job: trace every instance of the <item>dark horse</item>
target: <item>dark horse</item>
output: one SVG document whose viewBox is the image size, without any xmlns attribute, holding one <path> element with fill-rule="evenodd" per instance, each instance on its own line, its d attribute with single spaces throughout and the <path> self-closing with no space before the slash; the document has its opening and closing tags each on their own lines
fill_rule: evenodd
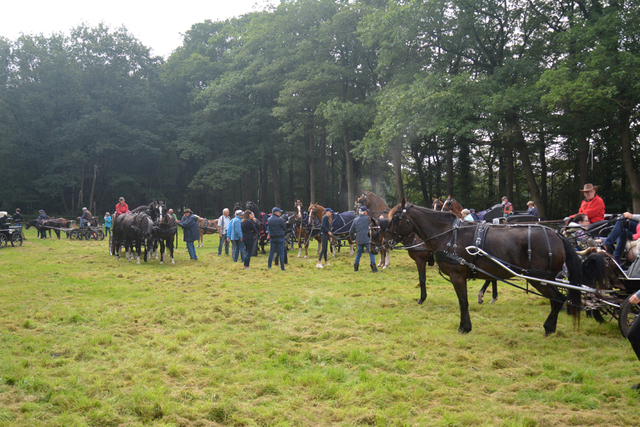
<svg viewBox="0 0 640 427">
<path fill-rule="evenodd" d="M 301 257 L 302 246 L 304 243 L 305 253 L 305 260 L 308 256 L 308 248 L 310 241 L 314 238 L 319 242 L 321 242 L 319 231 L 319 227 L 314 227 L 313 225 L 309 220 L 309 214 L 303 208 L 303 202 L 299 198 L 295 202 L 295 214 L 292 216 L 295 235 L 297 240 L 299 249 L 298 258 Z M 321 249 L 319 245 L 318 250 Z"/>
<path fill-rule="evenodd" d="M 39 231 L 43 229 L 45 230 L 49 230 L 49 234 L 51 235 L 51 229 L 56 233 L 58 239 L 60 239 L 60 228 L 68 228 L 69 224 L 69 221 L 63 218 L 51 218 L 41 222 L 37 220 L 30 220 L 25 224 L 25 228 L 28 229 L 32 226 L 36 228 Z M 69 237 L 69 233 L 67 231 L 67 237 Z"/>
<path fill-rule="evenodd" d="M 488 279 L 506 279 L 513 277 L 512 273 L 496 263 L 495 259 L 519 274 L 535 279 L 529 279 L 530 284 L 543 296 L 549 298 L 552 310 L 544 323 L 545 334 L 549 335 L 556 331 L 557 317 L 567 299 L 557 286 L 542 283 L 536 279 L 553 281 L 566 262 L 570 285 L 577 287 L 568 289 L 570 303 L 568 309 L 575 319 L 579 319 L 580 296 L 579 286 L 589 280 L 602 281 L 604 277 L 583 277 L 582 262 L 569 242 L 554 230 L 541 225 L 518 225 L 500 226 L 476 223 L 461 223 L 455 214 L 435 211 L 410 204 L 403 198 L 402 202 L 391 210 L 389 226 L 386 237 L 394 242 L 398 242 L 415 232 L 433 253 L 441 272 L 449 277 L 458 297 L 460 309 L 460 333 L 466 333 L 472 331 L 467 294 L 467 280 L 475 278 Z M 601 256 L 596 255 L 598 262 L 605 262 Z"/>
<path fill-rule="evenodd" d="M 165 247 L 169 249 L 171 261 L 172 264 L 175 264 L 174 257 L 174 243 L 177 231 L 177 227 L 176 222 L 172 215 L 168 214 L 166 207 L 162 205 L 159 210 L 159 216 L 157 220 L 154 224 L 154 251 L 157 244 L 159 243 L 160 247 L 160 264 L 164 262 Z"/>
<path fill-rule="evenodd" d="M 351 211 L 348 211 L 340 213 L 336 212 L 332 213 L 331 230 L 334 239 L 337 239 L 338 249 L 341 241 L 346 239 L 349 243 L 350 247 L 350 255 L 354 255 L 354 243 L 349 235 L 349 231 L 352 224 L 355 219 L 355 213 Z M 324 214 L 325 208 L 317 203 L 312 203 L 308 209 L 309 217 L 310 222 L 317 221 L 318 225 L 320 225 Z M 335 257 L 335 247 L 332 245 L 333 256 Z"/>
<path fill-rule="evenodd" d="M 112 253 L 116 255 L 118 261 L 120 257 L 120 248 L 124 243 L 127 259 L 129 260 L 133 259 L 133 250 L 135 249 L 137 257 L 137 263 L 140 264 L 141 248 L 144 244 L 145 249 L 144 260 L 146 263 L 149 249 L 152 249 L 153 243 L 154 225 L 150 216 L 146 212 L 120 214 L 115 220 L 116 226 L 113 231 L 112 246 Z"/>
</svg>

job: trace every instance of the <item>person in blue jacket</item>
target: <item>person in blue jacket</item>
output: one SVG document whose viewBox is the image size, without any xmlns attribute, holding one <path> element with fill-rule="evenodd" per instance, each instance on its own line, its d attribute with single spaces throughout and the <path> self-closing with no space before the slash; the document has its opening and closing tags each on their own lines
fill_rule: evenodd
<svg viewBox="0 0 640 427">
<path fill-rule="evenodd" d="M 268 220 L 268 232 L 270 239 L 270 251 L 268 259 L 268 268 L 271 268 L 274 255 L 277 253 L 280 262 L 281 270 L 285 271 L 285 239 L 286 225 L 280 216 L 282 215 L 282 210 L 275 206 L 272 210 L 272 214 Z"/>
<path fill-rule="evenodd" d="M 186 244 L 191 260 L 197 260 L 196 250 L 193 242 L 199 239 L 199 231 L 197 222 L 196 218 L 192 216 L 192 211 L 188 208 L 184 210 L 184 214 L 180 222 L 175 223 L 183 228 L 184 242 L 185 240 Z"/>
<path fill-rule="evenodd" d="M 104 217 L 105 225 L 105 236 L 109 235 L 111 231 L 112 219 L 112 218 L 109 212 L 106 212 Z"/>
<path fill-rule="evenodd" d="M 37 219 L 40 226 L 45 222 L 48 218 L 44 210 L 40 209 L 39 211 L 39 215 Z M 39 236 L 38 238 L 45 239 L 46 239 L 46 230 L 45 228 L 41 228 L 38 230 Z"/>
<path fill-rule="evenodd" d="M 237 262 L 239 254 L 242 262 L 244 263 L 245 259 L 245 250 L 243 241 L 242 237 L 242 233 L 241 224 L 243 212 L 242 210 L 236 210 L 234 218 L 230 222 L 228 226 L 227 236 L 227 240 L 232 243 L 232 256 L 233 262 Z"/>
<path fill-rule="evenodd" d="M 357 241 L 357 252 L 354 264 L 354 271 L 358 271 L 360 259 L 365 249 L 369 253 L 370 259 L 370 265 L 373 273 L 378 272 L 375 259 L 375 255 L 371 253 L 369 248 L 370 242 L 369 230 L 370 224 L 370 219 L 368 215 L 368 208 L 365 206 L 360 206 L 360 215 L 353 221 L 349 231 L 350 238 Z"/>
</svg>

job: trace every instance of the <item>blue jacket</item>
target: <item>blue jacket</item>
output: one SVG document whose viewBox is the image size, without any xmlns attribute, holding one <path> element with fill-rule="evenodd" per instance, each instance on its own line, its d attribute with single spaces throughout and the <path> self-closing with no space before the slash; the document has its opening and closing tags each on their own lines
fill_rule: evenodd
<svg viewBox="0 0 640 427">
<path fill-rule="evenodd" d="M 359 246 L 361 244 L 366 244 L 370 243 L 369 231 L 370 219 L 368 215 L 361 214 L 352 223 L 349 233 L 351 238 L 355 237 Z"/>
<path fill-rule="evenodd" d="M 268 220 L 268 232 L 271 239 L 284 238 L 285 236 L 286 226 L 284 221 L 279 217 L 275 214 L 272 214 Z"/>
<path fill-rule="evenodd" d="M 195 241 L 199 239 L 199 230 L 196 218 L 192 215 L 188 216 L 184 215 L 179 223 L 178 221 L 177 224 L 183 228 L 184 240 L 186 242 L 190 242 Z"/>
<path fill-rule="evenodd" d="M 228 239 L 233 240 L 242 240 L 241 218 L 236 216 L 230 222 L 228 226 L 227 235 Z"/>
<path fill-rule="evenodd" d="M 111 228 L 112 221 L 112 217 L 110 216 L 105 216 L 105 227 L 107 228 Z"/>
</svg>

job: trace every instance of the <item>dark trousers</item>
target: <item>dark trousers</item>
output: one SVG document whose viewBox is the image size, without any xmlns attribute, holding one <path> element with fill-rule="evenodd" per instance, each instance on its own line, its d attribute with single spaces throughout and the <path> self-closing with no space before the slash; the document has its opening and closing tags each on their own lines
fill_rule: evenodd
<svg viewBox="0 0 640 427">
<path fill-rule="evenodd" d="M 245 268 L 250 266 L 250 260 L 252 256 L 252 252 L 255 244 L 255 239 L 251 240 L 244 240 L 246 251 L 245 255 L 244 264 Z"/>
<path fill-rule="evenodd" d="M 220 240 L 218 250 L 218 255 L 221 255 L 223 246 L 224 244 L 225 254 L 229 256 L 229 243 L 227 240 L 227 234 L 223 234 L 220 236 Z"/>
<path fill-rule="evenodd" d="M 272 238 L 270 241 L 270 251 L 268 259 L 268 268 L 271 268 L 273 258 L 277 253 L 279 258 L 281 269 L 285 270 L 284 262 L 285 242 L 284 236 L 281 238 Z"/>
<path fill-rule="evenodd" d="M 322 259 L 324 255 L 325 264 L 327 261 L 328 244 L 330 236 L 327 234 L 322 234 L 321 237 L 321 251 L 319 257 L 319 263 Z"/>
</svg>

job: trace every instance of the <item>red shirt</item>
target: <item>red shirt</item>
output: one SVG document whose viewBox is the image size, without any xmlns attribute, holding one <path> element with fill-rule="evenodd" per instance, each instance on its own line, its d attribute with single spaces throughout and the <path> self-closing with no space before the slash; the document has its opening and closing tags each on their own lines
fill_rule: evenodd
<svg viewBox="0 0 640 427">
<path fill-rule="evenodd" d="M 504 205 L 503 210 L 504 215 L 512 214 L 513 212 L 513 206 L 511 202 L 508 202 Z"/>
<path fill-rule="evenodd" d="M 117 203 L 115 210 L 116 211 L 116 215 L 125 214 L 123 213 L 128 213 L 129 211 L 128 205 L 126 203 L 122 204 L 121 203 Z"/>
<path fill-rule="evenodd" d="M 603 200 L 597 195 L 595 195 L 594 198 L 589 201 L 585 200 L 582 201 L 578 214 L 586 214 L 591 224 L 600 221 L 604 220 L 605 209 L 605 205 Z"/>
</svg>

